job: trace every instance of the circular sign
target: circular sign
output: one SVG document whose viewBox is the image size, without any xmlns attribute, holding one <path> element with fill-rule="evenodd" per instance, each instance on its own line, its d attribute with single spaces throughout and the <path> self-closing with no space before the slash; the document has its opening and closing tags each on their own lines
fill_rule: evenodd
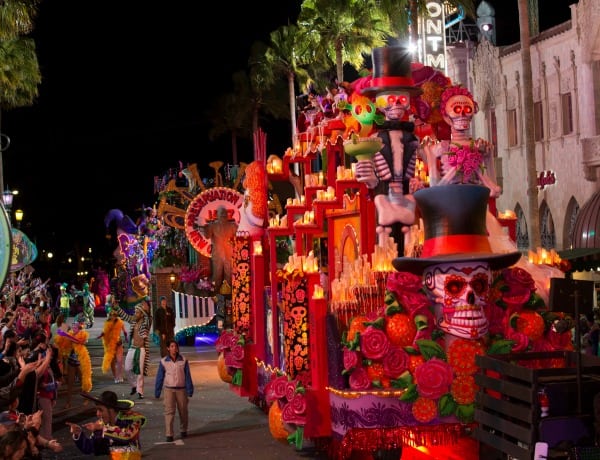
<svg viewBox="0 0 600 460">
<path fill-rule="evenodd" d="M 211 241 L 204 236 L 202 229 L 205 225 L 217 219 L 217 212 L 220 207 L 225 207 L 228 212 L 228 218 L 235 221 L 239 226 L 240 218 L 240 208 L 243 203 L 244 198 L 243 194 L 233 189 L 225 187 L 213 187 L 202 192 L 195 197 L 186 210 L 184 227 L 186 235 L 193 248 L 201 254 L 207 257 L 211 257 Z"/>
<path fill-rule="evenodd" d="M 12 247 L 12 235 L 10 222 L 4 206 L 0 202 L 0 287 L 3 285 L 9 270 L 11 261 Z"/>
</svg>

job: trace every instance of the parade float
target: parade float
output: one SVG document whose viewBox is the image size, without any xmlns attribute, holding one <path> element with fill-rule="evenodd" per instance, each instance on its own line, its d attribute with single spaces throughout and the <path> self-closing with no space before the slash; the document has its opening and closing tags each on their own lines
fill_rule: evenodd
<svg viewBox="0 0 600 460">
<path fill-rule="evenodd" d="M 167 188 L 183 199 L 185 206 L 175 206 L 163 197 L 158 212 L 166 221 L 184 228 L 191 244 L 200 253 L 211 247 L 199 230 L 215 217 L 216 200 L 225 201 L 239 227 L 233 245 L 231 290 L 225 293 L 226 317 L 217 342 L 219 376 L 238 395 L 248 398 L 267 413 L 272 436 L 299 451 L 309 445 L 335 459 L 382 458 L 475 460 L 491 444 L 497 453 L 531 458 L 541 433 L 543 390 L 552 393 L 551 416 L 583 419 L 580 406 L 558 403 L 582 396 L 581 369 L 594 370 L 598 363 L 578 360 L 571 332 L 577 316 L 567 305 L 551 305 L 551 280 L 564 278 L 561 262 L 555 256 L 537 265 L 518 251 L 513 241 L 514 219 L 500 217 L 493 202 L 498 189 L 489 173 L 489 143 L 460 137 L 446 126 L 465 122 L 444 116 L 441 105 L 461 106 L 461 118 L 469 106 L 469 122 L 477 107 L 470 94 L 433 69 L 417 66 L 412 69 L 413 80 L 422 90 L 410 102 L 422 142 L 411 182 L 417 209 L 415 223 L 404 229 L 403 254 L 388 229 L 379 225 L 373 192 L 357 175 L 357 159 L 369 161 L 381 146 L 371 135 L 377 131 L 377 118 L 351 117 L 375 111 L 373 103 L 361 96 L 361 89 L 374 83 L 367 78 L 349 86 L 334 123 L 329 115 L 316 125 L 314 113 L 294 144 L 280 157 L 259 152 L 253 164 L 241 166 L 229 188 L 215 180 L 215 187 L 187 191 L 171 182 Z M 271 207 L 267 198 L 275 182 L 294 182 L 296 194 L 285 199 L 283 207 Z M 586 394 L 594 394 L 598 386 L 586 379 Z M 557 379 L 568 379 L 567 386 L 555 384 Z"/>
</svg>

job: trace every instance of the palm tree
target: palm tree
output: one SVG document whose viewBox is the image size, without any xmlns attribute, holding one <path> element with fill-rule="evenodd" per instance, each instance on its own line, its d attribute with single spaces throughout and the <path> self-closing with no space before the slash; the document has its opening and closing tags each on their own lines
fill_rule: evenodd
<svg viewBox="0 0 600 460">
<path fill-rule="evenodd" d="M 237 143 L 238 137 L 250 138 L 251 132 L 250 123 L 251 123 L 249 111 L 242 108 L 240 103 L 244 96 L 236 92 L 233 92 L 224 94 L 218 98 L 217 102 L 208 115 L 212 125 L 208 134 L 209 139 L 212 141 L 228 133 L 231 138 L 232 161 L 233 165 L 238 164 L 238 148 Z M 234 81 L 241 76 L 234 77 Z"/>
<path fill-rule="evenodd" d="M 298 22 L 301 32 L 309 42 L 313 58 L 317 63 L 328 62 L 335 63 L 337 82 L 344 82 L 343 67 L 346 62 L 356 69 L 360 69 L 363 65 L 365 55 L 369 55 L 373 47 L 384 46 L 391 33 L 390 21 L 382 12 L 375 0 L 305 0 L 302 4 Z"/>
<path fill-rule="evenodd" d="M 1 64 L 0 69 L 0 127 L 1 129 L 1 111 L 5 110 L 32 105 L 38 94 L 38 87 L 41 82 L 41 76 L 33 39 L 24 36 L 33 30 L 33 20 L 37 12 L 36 8 L 41 0 L 4 0 L 0 5 L 0 60 Z M 4 190 L 2 151 L 9 145 L 3 146 L 3 135 L 0 129 L 0 191 Z"/>
<path fill-rule="evenodd" d="M 276 78 L 273 70 L 272 65 L 267 56 L 268 46 L 258 40 L 252 44 L 250 58 L 248 62 L 249 66 L 249 72 L 247 78 L 249 100 L 252 119 L 252 132 L 257 133 L 260 126 L 261 116 L 266 116 L 276 119 L 285 119 L 289 116 L 288 105 L 284 102 L 289 94 L 287 84 L 283 84 L 281 80 Z M 257 152 L 257 145 L 254 145 L 254 151 Z"/>
<path fill-rule="evenodd" d="M 531 61 L 530 42 L 530 32 L 529 9 L 528 0 L 518 0 L 518 6 L 520 29 L 521 57 L 523 77 L 523 109 L 525 150 L 527 169 L 527 187 L 529 224 L 528 228 L 529 232 L 529 246 L 532 250 L 541 246 L 540 224 L 538 206 L 537 167 L 536 162 L 535 141 L 533 136 L 534 128 L 533 103 L 533 90 Z"/>
<path fill-rule="evenodd" d="M 270 35 L 270 45 L 266 53 L 266 59 L 274 73 L 283 75 L 287 79 L 291 127 L 291 137 L 292 143 L 296 135 L 296 106 L 295 85 L 297 78 L 304 81 L 308 79 L 308 72 L 299 65 L 305 62 L 305 57 L 308 52 L 308 47 L 302 42 L 298 27 L 294 25 L 283 26 L 274 31 Z"/>
</svg>

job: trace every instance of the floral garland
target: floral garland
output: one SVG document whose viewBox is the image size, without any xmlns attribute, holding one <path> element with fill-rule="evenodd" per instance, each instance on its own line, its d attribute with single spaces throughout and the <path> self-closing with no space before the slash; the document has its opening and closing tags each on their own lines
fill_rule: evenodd
<svg viewBox="0 0 600 460">
<path fill-rule="evenodd" d="M 234 385 L 241 386 L 242 382 L 243 373 L 242 371 L 245 351 L 244 351 L 245 339 L 243 335 L 239 335 L 232 330 L 224 330 L 215 343 L 216 351 L 219 353 L 223 353 L 226 367 L 230 375 L 232 375 L 232 379 L 231 383 Z"/>
<path fill-rule="evenodd" d="M 400 272 L 389 274 L 384 306 L 369 315 L 353 318 L 342 336 L 344 375 L 348 376 L 349 389 L 357 391 L 386 388 L 401 390 L 400 400 L 410 402 L 412 414 L 417 423 L 428 423 L 443 417 L 455 416 L 461 423 L 470 423 L 474 420 L 475 398 L 478 389 L 473 375 L 479 370 L 474 358 L 479 355 L 505 353 L 513 351 L 546 351 L 572 349 L 570 327 L 561 324 L 566 320 L 559 314 L 545 310 L 544 302 L 535 291 L 535 283 L 529 272 L 517 267 L 510 267 L 496 274 L 487 298 L 486 315 L 490 324 L 490 335 L 478 340 L 456 339 L 446 345 L 441 331 L 435 328 L 432 305 L 422 288 L 422 278 L 410 273 Z M 530 367 L 560 367 L 565 365 L 559 360 L 547 359 L 528 363 Z"/>
<path fill-rule="evenodd" d="M 111 364 L 115 356 L 118 342 L 120 337 L 123 326 L 123 322 L 120 318 L 116 317 L 105 322 L 104 326 L 102 339 L 104 350 L 104 354 L 101 368 L 103 373 L 107 373 L 111 368 Z"/>
</svg>

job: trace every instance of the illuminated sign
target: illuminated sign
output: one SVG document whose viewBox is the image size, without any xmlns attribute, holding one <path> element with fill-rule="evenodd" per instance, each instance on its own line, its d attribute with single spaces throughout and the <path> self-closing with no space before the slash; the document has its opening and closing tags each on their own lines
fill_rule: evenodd
<svg viewBox="0 0 600 460">
<path fill-rule="evenodd" d="M 207 257 L 211 257 L 211 241 L 204 236 L 202 229 L 206 224 L 217 219 L 217 211 L 222 206 L 226 208 L 228 212 L 228 218 L 239 224 L 240 218 L 240 208 L 243 203 L 244 196 L 236 190 L 224 187 L 213 187 L 202 192 L 195 197 L 186 210 L 184 227 L 186 235 L 192 247 L 201 254 Z"/>
<path fill-rule="evenodd" d="M 540 171 L 537 181 L 537 185 L 542 191 L 546 186 L 550 185 L 554 185 L 556 183 L 556 179 L 555 175 L 553 171 L 542 171 L 541 173 Z"/>
<path fill-rule="evenodd" d="M 445 16 L 443 2 L 439 1 L 430 1 L 426 4 L 429 15 L 419 17 L 419 60 L 424 64 L 445 73 L 446 71 L 445 48 L 446 44 L 445 39 Z"/>
</svg>

